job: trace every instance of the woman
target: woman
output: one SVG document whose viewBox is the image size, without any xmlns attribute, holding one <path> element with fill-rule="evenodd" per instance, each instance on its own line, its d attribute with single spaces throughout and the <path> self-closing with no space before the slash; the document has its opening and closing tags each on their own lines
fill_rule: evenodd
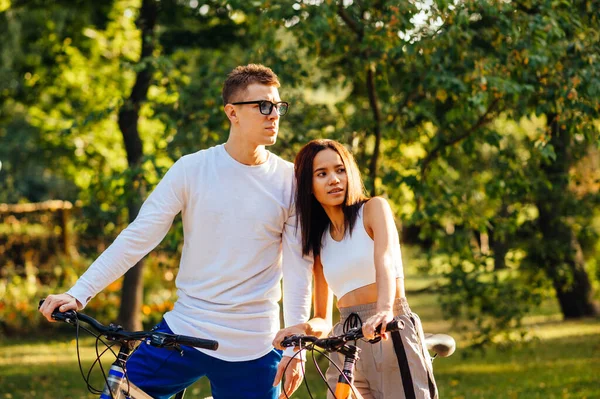
<svg viewBox="0 0 600 399">
<path fill-rule="evenodd" d="M 337 298 L 337 305 L 340 311 L 340 320 L 333 329 L 332 334 L 339 335 L 351 324 L 361 323 L 365 339 L 373 339 L 375 328 L 381 324 L 384 340 L 374 344 L 363 341 L 356 343 L 361 349 L 360 359 L 357 363 L 354 384 L 357 392 L 364 398 L 438 398 L 431 367 L 431 361 L 423 342 L 423 330 L 418 316 L 410 310 L 405 295 L 399 239 L 390 206 L 386 200 L 379 197 L 369 198 L 364 195 L 364 187 L 354 158 L 344 146 L 334 140 L 313 140 L 303 147 L 295 159 L 295 174 L 298 188 L 296 196 L 297 215 L 301 226 L 303 255 L 314 255 L 314 317 L 306 323 L 295 325 L 279 331 L 274 341 L 274 346 L 280 348 L 281 340 L 286 336 L 298 334 L 325 336 L 331 328 L 332 290 Z M 405 321 L 405 330 L 391 333 L 392 339 L 387 339 L 390 333 L 385 333 L 384 326 L 396 317 Z M 340 372 L 332 365 L 326 373 L 329 386 L 334 387 Z M 339 355 L 338 367 L 342 365 L 343 356 Z"/>
</svg>

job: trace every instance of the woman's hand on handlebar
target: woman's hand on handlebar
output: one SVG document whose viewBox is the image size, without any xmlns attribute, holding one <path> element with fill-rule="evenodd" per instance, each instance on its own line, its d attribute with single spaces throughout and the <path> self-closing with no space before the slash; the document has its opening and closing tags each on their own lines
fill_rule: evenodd
<svg viewBox="0 0 600 399">
<path fill-rule="evenodd" d="M 281 350 L 286 349 L 282 347 L 281 344 L 284 338 L 289 336 L 296 335 L 307 335 L 306 323 L 302 323 L 282 329 L 278 331 L 272 343 L 275 348 Z"/>
<path fill-rule="evenodd" d="M 370 317 L 363 323 L 362 328 L 363 335 L 365 339 L 370 340 L 375 339 L 375 332 L 377 327 L 381 324 L 381 331 L 379 335 L 384 339 L 386 339 L 389 337 L 385 331 L 386 325 L 394 319 L 394 315 L 392 311 L 379 311 Z"/>
<path fill-rule="evenodd" d="M 84 307 L 75 298 L 68 294 L 64 293 L 65 294 L 50 295 L 45 299 L 39 310 L 47 320 L 51 322 L 56 322 L 52 317 L 52 313 L 56 310 L 61 312 L 65 312 L 69 310 L 74 310 L 76 311 L 81 309 Z"/>
</svg>

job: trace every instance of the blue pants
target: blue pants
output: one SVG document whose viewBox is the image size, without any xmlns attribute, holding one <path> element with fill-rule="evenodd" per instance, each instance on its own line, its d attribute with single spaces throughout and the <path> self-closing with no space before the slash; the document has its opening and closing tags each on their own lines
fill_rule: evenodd
<svg viewBox="0 0 600 399">
<path fill-rule="evenodd" d="M 177 351 L 153 347 L 142 342 L 137 350 L 129 357 L 127 364 L 127 374 L 131 382 L 143 390 L 149 395 L 158 399 L 167 399 L 204 376 L 209 379 L 214 399 L 237 399 L 241 398 L 256 399 L 276 399 L 279 394 L 279 388 L 272 385 L 282 353 L 274 349 L 266 355 L 258 359 L 248 361 L 234 362 L 221 360 L 210 356 L 190 347 L 181 347 L 184 351 L 183 357 Z M 164 318 L 154 331 L 172 333 Z"/>
</svg>

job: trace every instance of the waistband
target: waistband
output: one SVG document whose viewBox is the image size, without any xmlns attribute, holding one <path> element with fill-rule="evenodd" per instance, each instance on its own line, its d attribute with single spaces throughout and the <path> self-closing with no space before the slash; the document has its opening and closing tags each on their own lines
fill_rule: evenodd
<svg viewBox="0 0 600 399">
<path fill-rule="evenodd" d="M 340 323 L 344 323 L 350 314 L 355 313 L 360 317 L 363 322 L 372 315 L 376 312 L 376 303 L 368 303 L 359 305 L 341 308 L 339 309 L 340 313 Z M 393 311 L 394 315 L 408 315 L 412 312 L 405 297 L 396 298 L 393 305 Z"/>
</svg>

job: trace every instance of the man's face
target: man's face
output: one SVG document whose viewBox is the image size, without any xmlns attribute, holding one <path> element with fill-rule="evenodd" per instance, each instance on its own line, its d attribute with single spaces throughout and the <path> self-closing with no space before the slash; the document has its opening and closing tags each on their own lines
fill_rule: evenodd
<svg viewBox="0 0 600 399">
<path fill-rule="evenodd" d="M 265 115 L 261 113 L 258 104 L 241 104 L 239 105 L 234 105 L 236 111 L 238 127 L 244 138 L 252 145 L 271 145 L 275 144 L 278 132 L 280 116 L 274 106 L 269 115 Z M 260 84 L 251 84 L 247 88 L 235 102 L 258 101 L 269 101 L 276 103 L 281 101 L 278 90 L 275 86 L 264 85 Z"/>
</svg>

